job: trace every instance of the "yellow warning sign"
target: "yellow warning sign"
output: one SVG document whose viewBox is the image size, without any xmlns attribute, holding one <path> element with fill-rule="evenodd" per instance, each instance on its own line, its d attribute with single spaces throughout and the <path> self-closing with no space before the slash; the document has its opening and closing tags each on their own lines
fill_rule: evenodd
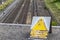
<svg viewBox="0 0 60 40">
<path fill-rule="evenodd" d="M 41 18 L 34 26 L 32 29 L 33 30 L 47 30 L 44 20 L 44 19 Z"/>
<path fill-rule="evenodd" d="M 43 18 L 40 18 L 36 24 L 35 24 L 31 30 L 30 36 L 34 38 L 46 38 L 48 34 L 48 30 L 47 29 Z"/>
</svg>

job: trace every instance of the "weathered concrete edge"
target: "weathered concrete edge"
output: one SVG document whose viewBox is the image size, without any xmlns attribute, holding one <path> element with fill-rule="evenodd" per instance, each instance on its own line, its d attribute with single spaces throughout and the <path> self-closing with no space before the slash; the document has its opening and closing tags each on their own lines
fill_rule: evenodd
<svg viewBox="0 0 60 40">
<path fill-rule="evenodd" d="M 16 25 L 25 26 L 29 26 L 30 28 L 31 24 L 17 24 L 11 23 L 13 24 L 9 23 L 0 23 L 0 25 L 13 25 L 11 26 Z M 60 26 L 52 26 L 52 28 L 60 28 Z"/>
<path fill-rule="evenodd" d="M 13 25 L 11 26 L 15 25 L 24 26 L 32 26 L 29 24 L 20 24 L 8 23 L 0 23 L 0 25 Z"/>
</svg>

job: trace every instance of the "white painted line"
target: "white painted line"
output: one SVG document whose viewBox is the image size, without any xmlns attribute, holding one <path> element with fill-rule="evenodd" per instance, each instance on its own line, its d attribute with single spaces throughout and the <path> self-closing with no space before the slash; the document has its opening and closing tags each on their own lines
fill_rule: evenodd
<svg viewBox="0 0 60 40">
<path fill-rule="evenodd" d="M 5 23 L 0 23 L 0 25 L 13 25 L 11 26 L 15 25 L 22 26 L 26 26 L 30 27 L 32 25 L 26 24 L 17 24 Z"/>
<path fill-rule="evenodd" d="M 15 24 L 11 23 L 13 24 L 9 23 L 0 23 L 0 25 L 8 25 L 6 26 L 10 25 L 14 26 L 13 25 L 23 26 L 26 26 L 31 27 L 31 25 L 29 24 Z M 60 26 L 52 26 L 52 28 L 60 28 Z"/>
<path fill-rule="evenodd" d="M 52 26 L 52 28 L 60 28 L 60 26 Z"/>
</svg>

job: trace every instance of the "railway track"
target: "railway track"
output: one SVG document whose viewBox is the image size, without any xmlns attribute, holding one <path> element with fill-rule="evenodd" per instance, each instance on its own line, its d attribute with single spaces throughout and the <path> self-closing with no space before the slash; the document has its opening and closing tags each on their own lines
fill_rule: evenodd
<svg viewBox="0 0 60 40">
<path fill-rule="evenodd" d="M 18 24 L 16 23 L 21 24 L 31 24 L 31 23 L 33 16 L 51 16 L 49 12 L 47 12 L 49 11 L 45 9 L 45 5 L 43 0 L 21 0 L 20 3 L 19 2 L 17 6 L 11 13 L 10 15 L 9 13 L 9 16 L 5 18 L 5 21 L 4 19 L 2 23 L 15 23 Z"/>
<path fill-rule="evenodd" d="M 37 6 L 38 12 L 38 16 L 51 16 L 50 13 L 47 9 L 48 8 L 44 8 L 46 7 L 44 1 L 45 0 L 37 0 L 37 2 L 38 8 Z"/>
<path fill-rule="evenodd" d="M 38 7 L 37 3 L 37 0 L 33 0 L 33 16 L 38 16 L 38 12 L 37 5 Z"/>
<path fill-rule="evenodd" d="M 26 24 L 26 20 L 28 15 L 27 16 L 29 7 L 30 1 L 31 0 L 27 0 L 27 1 L 23 9 L 22 13 L 23 13 L 21 21 L 19 19 L 19 23 Z"/>
<path fill-rule="evenodd" d="M 13 10 L 12 10 L 8 16 L 9 17 L 7 17 L 1 22 L 4 23 L 12 23 L 14 20 L 18 12 L 21 7 L 22 3 L 23 5 L 24 0 L 20 1 L 20 5 L 19 2 Z"/>
<path fill-rule="evenodd" d="M 26 0 L 24 4 L 22 6 L 19 12 L 19 13 L 13 23 L 25 24 L 26 22 L 28 12 L 30 1 L 31 0 Z"/>
</svg>

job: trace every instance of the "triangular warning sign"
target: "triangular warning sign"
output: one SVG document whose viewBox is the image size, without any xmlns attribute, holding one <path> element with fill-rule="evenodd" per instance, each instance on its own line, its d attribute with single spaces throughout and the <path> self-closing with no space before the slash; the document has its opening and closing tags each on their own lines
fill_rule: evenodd
<svg viewBox="0 0 60 40">
<path fill-rule="evenodd" d="M 50 18 L 44 17 L 34 17 L 33 20 L 31 29 L 30 36 L 30 37 L 35 38 L 47 38 L 48 37 L 48 33 L 49 25 L 47 24 L 50 24 Z"/>
<path fill-rule="evenodd" d="M 38 38 L 36 37 L 41 38 L 46 38 L 46 37 L 48 34 L 47 29 L 45 24 L 44 19 L 40 18 L 42 19 L 39 19 L 38 21 L 33 27 L 30 34 L 31 36 L 29 37 Z"/>
<path fill-rule="evenodd" d="M 32 29 L 33 30 L 47 30 L 45 23 L 43 18 L 42 18 L 40 19 L 39 19 L 37 23 L 36 23 Z"/>
</svg>

